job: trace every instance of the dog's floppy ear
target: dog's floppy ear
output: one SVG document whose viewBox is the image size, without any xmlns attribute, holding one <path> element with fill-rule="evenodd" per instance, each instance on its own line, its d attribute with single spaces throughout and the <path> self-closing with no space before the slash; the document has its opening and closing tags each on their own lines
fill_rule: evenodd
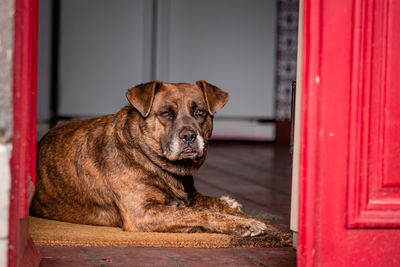
<svg viewBox="0 0 400 267">
<path fill-rule="evenodd" d="M 143 117 L 147 117 L 150 113 L 154 98 L 157 89 L 161 86 L 161 82 L 157 81 L 153 81 L 148 83 L 140 84 L 130 89 L 126 92 L 126 96 L 128 100 L 135 109 L 138 110 Z"/>
<path fill-rule="evenodd" d="M 204 94 L 205 99 L 208 106 L 208 110 L 211 115 L 214 115 L 214 113 L 225 105 L 229 98 L 228 93 L 213 85 L 208 83 L 205 81 L 201 80 L 196 82 L 196 85 L 201 88 Z"/>
</svg>

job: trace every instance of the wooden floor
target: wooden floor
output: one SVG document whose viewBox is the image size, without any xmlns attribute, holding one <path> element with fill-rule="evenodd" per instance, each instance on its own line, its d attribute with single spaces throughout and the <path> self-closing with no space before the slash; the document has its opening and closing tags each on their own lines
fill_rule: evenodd
<svg viewBox="0 0 400 267">
<path fill-rule="evenodd" d="M 245 211 L 251 214 L 262 214 L 271 218 L 273 224 L 283 231 L 289 231 L 290 194 L 291 182 L 291 161 L 288 146 L 260 143 L 215 142 L 210 145 L 207 161 L 195 177 L 195 183 L 198 191 L 213 196 L 230 195 L 243 204 Z M 92 247 L 88 248 L 78 247 L 71 248 L 63 247 L 38 247 L 42 257 L 41 266 L 189 266 L 276 266 L 288 267 L 296 266 L 295 251 L 291 248 L 256 248 L 252 249 L 238 248 L 208 249 L 172 248 L 108 248 Z"/>
</svg>

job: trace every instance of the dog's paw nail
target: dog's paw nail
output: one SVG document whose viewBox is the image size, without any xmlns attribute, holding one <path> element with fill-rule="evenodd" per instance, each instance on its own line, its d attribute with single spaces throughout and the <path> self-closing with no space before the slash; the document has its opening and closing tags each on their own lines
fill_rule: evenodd
<svg viewBox="0 0 400 267">
<path fill-rule="evenodd" d="M 242 237 L 247 237 L 251 235 L 251 232 L 248 230 L 242 234 Z"/>
<path fill-rule="evenodd" d="M 251 237 L 258 236 L 262 235 L 266 233 L 267 227 L 263 222 L 256 220 L 252 220 L 250 223 L 251 227 L 250 228 L 251 233 L 250 234 Z"/>
<path fill-rule="evenodd" d="M 265 232 L 265 230 L 261 228 L 262 229 L 255 229 L 251 234 L 252 237 L 255 236 L 263 235 Z"/>
</svg>

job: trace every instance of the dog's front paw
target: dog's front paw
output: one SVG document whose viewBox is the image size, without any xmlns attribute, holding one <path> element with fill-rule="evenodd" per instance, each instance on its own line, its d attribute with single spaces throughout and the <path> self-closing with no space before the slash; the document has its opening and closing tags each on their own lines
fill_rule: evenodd
<svg viewBox="0 0 400 267">
<path fill-rule="evenodd" d="M 236 229 L 235 234 L 244 237 L 250 237 L 262 235 L 266 233 L 267 229 L 267 228 L 266 224 L 262 222 L 255 219 L 247 219 L 242 222 L 236 225 Z"/>
<path fill-rule="evenodd" d="M 227 204 L 230 208 L 240 211 L 242 211 L 242 204 L 241 204 L 234 199 L 229 196 L 224 196 L 220 197 L 220 199 L 221 200 Z"/>
</svg>

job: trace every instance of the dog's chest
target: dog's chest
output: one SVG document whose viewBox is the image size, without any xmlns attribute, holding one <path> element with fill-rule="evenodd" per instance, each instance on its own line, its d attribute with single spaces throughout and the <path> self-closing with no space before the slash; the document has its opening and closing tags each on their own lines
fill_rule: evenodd
<svg viewBox="0 0 400 267">
<path fill-rule="evenodd" d="M 188 188 L 185 187 L 184 184 L 179 181 L 175 180 L 166 187 L 166 196 L 165 203 L 167 206 L 180 207 L 185 207 L 190 205 L 191 199 L 190 201 L 191 192 L 188 192 Z"/>
<path fill-rule="evenodd" d="M 184 207 L 189 206 L 190 203 L 189 194 L 187 193 L 183 190 L 173 190 L 172 192 L 170 191 L 166 200 L 166 205 L 176 207 Z"/>
</svg>

